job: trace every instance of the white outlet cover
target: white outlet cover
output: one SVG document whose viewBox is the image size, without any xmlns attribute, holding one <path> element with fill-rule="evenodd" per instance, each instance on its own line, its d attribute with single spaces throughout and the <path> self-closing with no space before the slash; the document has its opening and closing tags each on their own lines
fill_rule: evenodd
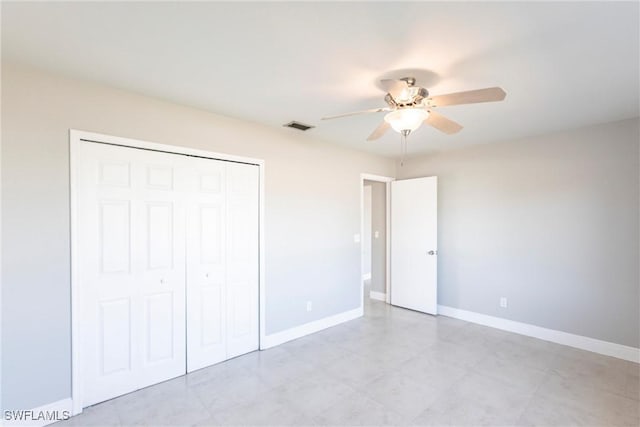
<svg viewBox="0 0 640 427">
<path fill-rule="evenodd" d="M 501 297 L 500 300 L 500 307 L 505 308 L 509 307 L 508 306 L 508 301 L 506 297 Z"/>
<path fill-rule="evenodd" d="M 361 239 L 360 236 L 360 234 L 354 234 L 353 240 L 354 238 L 354 243 L 359 243 Z"/>
<path fill-rule="evenodd" d="M 306 310 L 308 311 L 312 311 L 312 302 L 310 301 L 308 301 L 306 305 Z"/>
<path fill-rule="evenodd" d="M 375 231 L 374 234 L 374 238 L 377 238 L 375 239 L 379 238 L 379 231 Z"/>
</svg>

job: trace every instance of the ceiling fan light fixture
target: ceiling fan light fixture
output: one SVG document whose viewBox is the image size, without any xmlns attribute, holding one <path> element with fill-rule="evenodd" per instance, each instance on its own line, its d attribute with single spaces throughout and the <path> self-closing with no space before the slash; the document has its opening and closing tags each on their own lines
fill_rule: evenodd
<svg viewBox="0 0 640 427">
<path fill-rule="evenodd" d="M 418 128 L 429 115 L 429 112 L 422 108 L 406 108 L 402 109 L 399 109 L 389 113 L 384 117 L 384 120 L 391 125 L 394 130 L 399 133 L 406 131 L 412 132 Z"/>
</svg>

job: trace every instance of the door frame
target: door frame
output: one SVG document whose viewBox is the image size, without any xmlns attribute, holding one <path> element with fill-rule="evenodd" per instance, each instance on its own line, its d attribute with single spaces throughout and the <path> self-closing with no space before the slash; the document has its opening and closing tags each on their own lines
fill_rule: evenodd
<svg viewBox="0 0 640 427">
<path fill-rule="evenodd" d="M 396 178 L 365 173 L 361 173 L 360 176 L 360 253 L 360 279 L 361 309 L 364 305 L 364 284 L 363 258 L 362 237 L 364 234 L 364 180 L 385 183 L 385 209 L 386 213 L 385 230 L 385 253 L 385 302 L 390 303 L 390 248 L 391 220 L 390 215 L 391 187 L 391 183 Z"/>
<path fill-rule="evenodd" d="M 71 282 L 71 381 L 72 415 L 80 414 L 83 410 L 82 403 L 81 340 L 79 323 L 80 317 L 81 290 L 78 281 L 78 241 L 77 182 L 78 178 L 77 169 L 80 144 L 88 142 L 105 144 L 183 155 L 255 165 L 259 167 L 259 259 L 258 263 L 259 273 L 259 348 L 263 350 L 263 343 L 266 343 L 265 302 L 266 288 L 265 277 L 264 198 L 265 161 L 261 159 L 239 156 L 179 146 L 163 144 L 96 133 L 78 130 L 70 128 L 69 133 L 70 214 Z"/>
</svg>

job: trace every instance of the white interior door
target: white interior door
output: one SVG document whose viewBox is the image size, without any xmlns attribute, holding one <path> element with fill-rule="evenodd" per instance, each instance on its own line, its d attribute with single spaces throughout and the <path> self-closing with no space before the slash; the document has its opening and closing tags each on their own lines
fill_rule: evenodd
<svg viewBox="0 0 640 427">
<path fill-rule="evenodd" d="M 257 166 L 230 162 L 213 162 L 209 160 L 189 158 L 191 189 L 187 211 L 187 368 L 189 372 L 259 349 L 258 285 L 259 272 L 258 267 L 259 176 Z"/>
<path fill-rule="evenodd" d="M 391 184 L 391 304 L 431 314 L 437 314 L 437 176 L 394 181 Z"/>
<path fill-rule="evenodd" d="M 79 149 L 77 191 L 78 251 L 81 255 L 78 270 L 79 297 L 81 304 L 79 325 L 82 345 L 83 407 L 183 374 L 185 363 L 185 285 L 184 202 L 182 197 L 184 178 L 176 164 L 177 156 L 104 144 L 82 142 Z"/>
</svg>

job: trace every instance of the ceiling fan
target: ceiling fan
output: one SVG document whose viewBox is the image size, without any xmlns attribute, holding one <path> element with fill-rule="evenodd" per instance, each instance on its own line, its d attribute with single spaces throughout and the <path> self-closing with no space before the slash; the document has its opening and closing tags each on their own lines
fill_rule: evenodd
<svg viewBox="0 0 640 427">
<path fill-rule="evenodd" d="M 453 134 L 458 132 L 462 129 L 461 125 L 434 111 L 438 107 L 476 103 L 502 101 L 506 95 L 505 91 L 499 87 L 494 87 L 435 96 L 430 96 L 427 89 L 415 85 L 415 77 L 407 77 L 399 79 L 389 79 L 381 80 L 382 87 L 387 91 L 384 99 L 388 106 L 336 115 L 323 117 L 322 120 L 332 119 L 367 113 L 387 112 L 382 123 L 366 139 L 370 141 L 380 138 L 391 127 L 403 136 L 403 140 L 423 123 L 427 124 L 447 134 Z"/>
</svg>

